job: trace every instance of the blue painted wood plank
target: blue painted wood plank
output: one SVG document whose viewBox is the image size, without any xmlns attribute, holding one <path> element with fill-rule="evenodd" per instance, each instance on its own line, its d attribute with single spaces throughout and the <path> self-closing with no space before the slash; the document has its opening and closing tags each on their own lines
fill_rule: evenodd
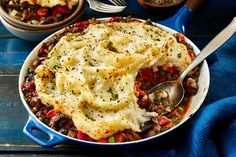
<svg viewBox="0 0 236 157">
<path fill-rule="evenodd" d="M 25 41 L 18 38 L 7 38 L 3 39 L 0 39 L 0 73 L 18 73 L 24 61 L 33 48 L 35 47 L 37 43 Z"/>
<path fill-rule="evenodd" d="M 14 37 L 3 25 L 0 20 L 0 38 L 9 37 Z"/>
</svg>

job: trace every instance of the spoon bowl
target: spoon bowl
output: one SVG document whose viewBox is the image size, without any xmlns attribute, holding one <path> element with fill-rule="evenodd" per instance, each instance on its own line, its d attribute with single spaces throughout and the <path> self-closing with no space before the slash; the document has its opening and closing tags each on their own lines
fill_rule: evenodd
<svg viewBox="0 0 236 157">
<path fill-rule="evenodd" d="M 154 87 L 148 91 L 148 95 L 149 94 L 161 91 L 164 91 L 169 94 L 168 95 L 171 101 L 175 106 L 179 105 L 179 103 L 183 100 L 185 92 L 182 82 L 178 81 L 180 80 L 176 80 L 174 81 L 169 81 L 163 82 Z"/>
<path fill-rule="evenodd" d="M 231 23 L 216 36 L 210 41 L 196 57 L 193 61 L 181 74 L 178 79 L 177 79 L 173 81 L 168 81 L 158 84 L 148 91 L 148 94 L 155 93 L 155 92 L 164 91 L 168 93 L 169 98 L 172 103 L 173 106 L 175 106 L 179 105 L 182 100 L 183 100 L 185 92 L 185 90 L 182 83 L 186 75 L 194 68 L 199 64 L 207 57 L 214 52 L 222 45 L 235 33 L 236 29 L 236 18 L 235 16 Z"/>
</svg>

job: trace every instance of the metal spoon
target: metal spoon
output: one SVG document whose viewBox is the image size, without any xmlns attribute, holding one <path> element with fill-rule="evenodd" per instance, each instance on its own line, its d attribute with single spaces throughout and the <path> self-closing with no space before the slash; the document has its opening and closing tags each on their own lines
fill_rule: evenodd
<svg viewBox="0 0 236 157">
<path fill-rule="evenodd" d="M 211 54 L 222 45 L 235 33 L 236 29 L 236 18 L 235 16 L 231 23 L 209 42 L 197 56 L 193 62 L 184 70 L 177 80 L 172 81 L 168 81 L 158 84 L 148 91 L 148 95 L 149 94 L 160 91 L 166 91 L 168 94 L 170 99 L 173 103 L 174 106 L 177 106 L 181 102 L 184 97 L 185 90 L 184 90 L 182 82 L 187 74 L 200 63 L 207 57 Z"/>
</svg>

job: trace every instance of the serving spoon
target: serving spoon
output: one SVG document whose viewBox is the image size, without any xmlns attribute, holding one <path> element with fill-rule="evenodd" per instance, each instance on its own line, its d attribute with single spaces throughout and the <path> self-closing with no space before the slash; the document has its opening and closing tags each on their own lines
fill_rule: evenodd
<svg viewBox="0 0 236 157">
<path fill-rule="evenodd" d="M 165 91 L 168 93 L 170 100 L 173 104 L 173 106 L 176 106 L 180 104 L 184 97 L 185 91 L 182 83 L 186 75 L 194 68 L 200 63 L 207 57 L 214 52 L 222 45 L 235 33 L 236 29 L 236 17 L 234 17 L 231 23 L 225 28 L 207 44 L 202 50 L 196 57 L 193 61 L 181 74 L 176 80 L 172 81 L 167 81 L 159 84 L 155 86 L 148 91 L 148 95 L 159 91 Z"/>
</svg>

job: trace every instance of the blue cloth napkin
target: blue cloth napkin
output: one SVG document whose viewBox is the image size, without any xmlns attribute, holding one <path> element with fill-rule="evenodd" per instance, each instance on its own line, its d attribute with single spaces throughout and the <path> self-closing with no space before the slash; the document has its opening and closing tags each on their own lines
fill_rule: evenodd
<svg viewBox="0 0 236 157">
<path fill-rule="evenodd" d="M 229 38 L 231 39 L 215 52 L 218 60 L 210 66 L 211 82 L 209 92 L 203 105 L 199 111 L 185 124 L 160 139 L 157 139 L 154 143 L 125 151 L 126 156 L 131 157 L 157 157 L 162 156 L 179 157 L 189 157 L 193 156 L 200 157 L 215 157 L 219 156 L 236 157 L 236 34 Z"/>
</svg>

